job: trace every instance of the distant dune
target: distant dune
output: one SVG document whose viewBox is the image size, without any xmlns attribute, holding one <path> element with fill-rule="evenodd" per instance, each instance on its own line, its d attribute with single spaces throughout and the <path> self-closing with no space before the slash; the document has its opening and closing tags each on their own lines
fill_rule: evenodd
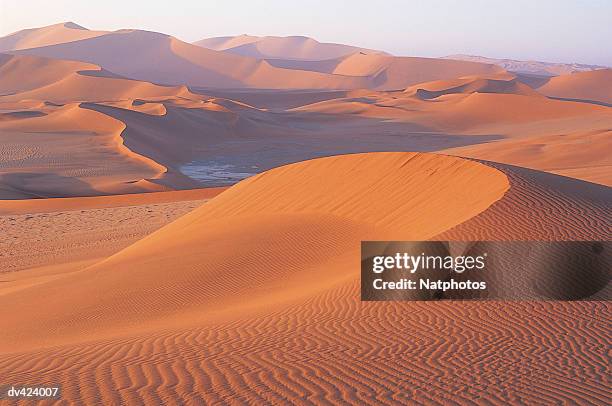
<svg viewBox="0 0 612 406">
<path fill-rule="evenodd" d="M 83 101 L 84 102 L 105 102 L 125 100 L 144 99 L 167 99 L 180 96 L 186 98 L 201 99 L 201 97 L 191 93 L 183 86 L 169 87 L 156 85 L 146 82 L 125 79 L 111 73 L 103 71 L 99 66 L 82 62 L 53 59 L 23 55 L 12 55 L 0 54 L 0 92 L 6 96 L 1 96 L 0 103 L 30 100 L 59 103 Z"/>
<path fill-rule="evenodd" d="M 479 76 L 467 77 L 446 81 L 437 81 L 422 83 L 409 87 L 405 91 L 408 95 L 412 95 L 422 99 L 432 99 L 449 94 L 491 93 L 504 94 L 517 94 L 531 96 L 537 96 L 540 94 L 528 86 L 519 82 L 511 75 L 503 74 L 490 77 L 483 77 Z"/>
<path fill-rule="evenodd" d="M 220 51 L 225 51 L 240 55 L 264 59 L 318 60 L 324 60 L 336 58 L 359 52 L 370 54 L 385 54 L 384 52 L 340 44 L 319 42 L 311 38 L 300 36 L 279 37 L 275 36 L 256 37 L 256 36 L 241 35 L 233 37 L 217 37 L 205 39 L 193 43 L 202 47 Z"/>
<path fill-rule="evenodd" d="M 186 85 L 215 88 L 308 89 L 349 89 L 372 88 L 386 90 L 404 88 L 412 84 L 430 80 L 449 79 L 459 76 L 494 73 L 504 71 L 492 65 L 478 63 L 422 58 L 398 58 L 378 53 L 372 54 L 355 53 L 340 58 L 332 64 L 327 64 L 329 71 L 297 66 L 291 67 L 269 61 L 227 52 L 216 51 L 183 42 L 168 35 L 138 30 L 119 30 L 76 41 L 18 50 L 13 52 L 50 58 L 76 60 L 94 64 L 113 73 L 134 79 L 169 85 Z M 280 45 L 279 52 L 285 49 Z"/>
<path fill-rule="evenodd" d="M 535 61 L 524 61 L 508 59 L 500 59 L 469 55 L 463 55 L 459 54 L 444 57 L 447 59 L 461 60 L 499 65 L 507 71 L 537 75 L 550 76 L 562 75 L 577 72 L 589 71 L 606 68 L 605 66 L 573 63 L 555 63 Z"/>
<path fill-rule="evenodd" d="M 541 93 L 551 97 L 601 102 L 603 103 L 612 104 L 612 69 L 603 69 L 595 71 L 582 72 L 564 75 L 552 78 L 545 84 L 537 89 Z"/>
<path fill-rule="evenodd" d="M 24 29 L 0 38 L 0 52 L 31 48 L 47 46 L 86 39 L 95 37 L 108 33 L 105 31 L 94 31 L 90 30 L 71 22 L 66 22 L 40 28 Z"/>
</svg>

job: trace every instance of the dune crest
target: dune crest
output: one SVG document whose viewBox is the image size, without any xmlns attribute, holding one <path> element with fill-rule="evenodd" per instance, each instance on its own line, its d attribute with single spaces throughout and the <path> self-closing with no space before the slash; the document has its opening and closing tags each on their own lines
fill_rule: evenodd
<svg viewBox="0 0 612 406">
<path fill-rule="evenodd" d="M 407 95 L 414 96 L 421 99 L 433 99 L 443 95 L 452 94 L 486 93 L 507 94 L 517 94 L 531 96 L 541 96 L 528 86 L 519 82 L 514 76 L 505 74 L 488 77 L 474 76 L 445 81 L 437 81 L 422 83 L 409 87 L 404 91 Z"/>
<path fill-rule="evenodd" d="M 537 89 L 539 92 L 548 96 L 559 98 L 601 102 L 612 106 L 612 69 L 601 69 L 592 71 L 575 73 L 554 77 L 545 84 Z"/>
<path fill-rule="evenodd" d="M 262 59 L 318 60 L 323 60 L 336 58 L 359 52 L 370 54 L 385 54 L 384 52 L 336 43 L 323 43 L 311 38 L 300 36 L 290 36 L 286 37 L 270 36 L 260 37 L 244 35 L 233 37 L 217 37 L 205 39 L 193 43 L 202 47 Z"/>
<path fill-rule="evenodd" d="M 9 51 L 46 46 L 92 38 L 97 36 L 104 35 L 108 31 L 95 31 L 89 30 L 72 22 L 65 22 L 43 27 L 21 30 L 0 38 L 0 52 Z"/>
<path fill-rule="evenodd" d="M 497 66 L 471 62 L 426 58 L 394 57 L 386 54 L 357 51 L 331 60 L 323 64 L 326 68 L 322 69 L 320 62 L 293 60 L 293 64 L 277 63 L 256 57 L 224 51 L 218 51 L 187 43 L 165 34 L 140 30 L 120 30 L 73 41 L 17 50 L 13 52 L 50 58 L 76 60 L 95 64 L 113 73 L 133 79 L 168 85 L 187 85 L 211 88 L 308 89 L 356 89 L 367 88 L 387 90 L 402 89 L 419 82 L 482 74 L 499 73 L 504 71 Z M 284 40 L 269 46 L 280 54 L 288 52 L 295 40 L 300 43 L 301 55 L 305 55 L 323 45 L 301 37 L 290 37 L 287 44 Z M 342 45 L 328 44 L 333 49 L 344 49 Z M 323 57 L 339 54 L 335 51 Z M 242 46 L 253 46 L 258 43 L 251 43 Z"/>
<path fill-rule="evenodd" d="M 11 308 L 19 306 L 22 313 L 35 310 L 40 297 L 37 289 L 45 289 L 46 317 L 36 325 L 11 319 L 12 333 L 3 337 L 4 344 L 15 346 L 34 340 L 39 346 L 84 340 L 95 330 L 98 337 L 132 329 L 210 323 L 222 316 L 257 314 L 321 292 L 357 277 L 359 266 L 359 241 L 370 239 L 427 239 L 478 214 L 504 195 L 508 187 L 506 176 L 494 169 L 475 162 L 453 157 L 413 153 L 374 153 L 323 158 L 277 168 L 243 181 L 219 195 L 205 205 L 126 249 L 87 269 L 61 280 L 20 292 L 18 297 L 7 295 L 0 299 L 3 317 L 11 317 Z M 45 329 L 46 335 L 36 334 L 33 328 Z M 241 298 L 248 290 L 250 299 L 246 301 Z M 87 315 L 98 314 L 95 321 Z M 453 211 L 446 209 L 451 203 Z"/>
</svg>

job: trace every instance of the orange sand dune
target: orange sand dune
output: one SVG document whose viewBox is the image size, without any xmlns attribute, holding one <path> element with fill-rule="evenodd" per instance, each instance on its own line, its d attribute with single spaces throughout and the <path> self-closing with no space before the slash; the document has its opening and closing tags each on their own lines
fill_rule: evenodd
<svg viewBox="0 0 612 406">
<path fill-rule="evenodd" d="M 375 88 L 385 90 L 402 89 L 413 84 L 442 79 L 450 79 L 462 76 L 504 73 L 503 69 L 496 66 L 469 62 L 444 60 L 430 58 L 396 57 L 381 55 L 366 55 L 357 53 L 343 59 L 334 69 L 333 74 L 355 76 L 371 76 Z"/>
<path fill-rule="evenodd" d="M 77 104 L 68 104 L 63 107 L 54 109 L 44 115 L 0 122 L 1 137 L 0 154 L 5 168 L 0 175 L 0 197 L 18 199 L 36 197 L 86 196 L 113 193 L 160 191 L 168 188 L 151 181 L 166 177 L 165 167 L 146 157 L 136 153 L 124 145 L 121 135 L 126 125 L 109 116 L 81 107 Z M 179 183 L 192 184 L 186 179 L 174 179 Z"/>
<path fill-rule="evenodd" d="M 335 43 L 321 43 L 311 38 L 300 36 L 279 37 L 275 36 L 260 37 L 245 35 L 231 37 L 221 37 L 209 38 L 194 42 L 195 45 L 219 51 L 226 51 L 235 54 L 263 59 L 317 60 L 333 59 L 357 52 L 383 54 L 384 52 Z"/>
<path fill-rule="evenodd" d="M 588 103 L 554 100 L 536 94 L 514 79 L 491 79 L 485 77 L 432 82 L 416 85 L 403 92 L 351 92 L 340 98 L 327 100 L 296 108 L 295 111 L 322 114 L 332 117 L 362 117 L 408 123 L 421 127 L 424 131 L 454 134 L 497 136 L 495 141 L 488 140 L 470 145 L 442 150 L 446 153 L 512 164 L 557 173 L 607 185 L 612 185 L 612 162 L 607 152 L 610 147 L 610 127 L 612 123 L 612 111 L 609 107 Z"/>
<path fill-rule="evenodd" d="M 100 68 L 95 65 L 77 61 L 57 60 L 24 55 L 20 56 L 5 54 L 0 54 L 0 95 L 4 96 L 31 90 L 50 85 L 65 78 L 65 77 L 78 71 L 99 70 Z"/>
<path fill-rule="evenodd" d="M 216 51 L 183 42 L 170 36 L 158 33 L 138 30 L 121 30 L 72 42 L 13 51 L 19 53 L 61 59 L 78 60 L 95 64 L 111 72 L 131 78 L 160 84 L 183 85 L 217 88 L 306 89 L 356 89 L 365 88 L 388 89 L 402 89 L 413 84 L 426 81 L 455 78 L 459 76 L 498 73 L 504 70 L 496 66 L 470 62 L 425 58 L 399 58 L 379 53 L 354 53 L 345 57 L 337 58 L 337 62 L 329 66 L 330 71 L 324 72 L 305 66 L 282 67 L 274 62 L 227 52 Z M 282 53 L 287 48 L 283 45 L 278 48 Z"/>
<path fill-rule="evenodd" d="M 369 78 L 368 88 L 382 90 L 399 90 L 418 83 L 440 80 L 451 80 L 464 76 L 509 76 L 502 68 L 492 65 L 469 62 L 429 58 L 405 57 L 397 57 L 379 53 L 368 53 L 358 52 L 342 57 L 324 60 L 309 61 L 311 60 L 270 59 L 269 63 L 278 67 L 326 73 L 352 77 L 364 77 Z"/>
<path fill-rule="evenodd" d="M 234 88 L 249 87 L 272 88 L 341 88 L 361 87 L 366 83 L 361 78 L 347 78 L 337 75 L 298 71 L 277 68 L 262 60 L 207 49 L 186 43 L 167 35 L 152 32 L 135 30 L 120 30 L 96 37 L 74 42 L 16 51 L 22 54 L 34 55 L 52 58 L 78 60 L 96 64 L 114 73 L 134 79 L 143 80 L 161 84 L 189 85 L 218 88 Z"/>
<path fill-rule="evenodd" d="M 81 271 L 59 274 L 54 279 L 14 291 L 0 287 L 0 315 L 8 328 L 0 338 L 0 380 L 64 384 L 63 399 L 91 403 L 325 403 L 393 404 L 402 403 L 552 403 L 607 404 L 606 369 L 607 302 L 411 302 L 365 303 L 359 301 L 359 240 L 370 238 L 471 238 L 479 230 L 487 230 L 487 238 L 502 239 L 520 235 L 541 239 L 605 238 L 609 229 L 610 189 L 524 169 L 429 154 L 383 153 L 331 157 L 280 167 L 240 183 L 184 217 L 109 258 Z"/>
<path fill-rule="evenodd" d="M 449 149 L 444 152 L 454 155 L 477 158 L 506 163 L 527 167 L 607 185 L 612 187 L 612 157 L 610 153 L 612 146 L 612 130 L 592 130 L 586 131 L 564 132 L 540 135 L 535 134 L 503 140 L 499 142 Z"/>
<path fill-rule="evenodd" d="M 218 51 L 221 51 L 236 47 L 255 42 L 259 41 L 262 37 L 243 34 L 242 35 L 234 36 L 212 37 L 193 42 L 193 44 L 206 48 Z"/>
<path fill-rule="evenodd" d="M 104 31 L 95 31 L 89 30 L 72 22 L 66 22 L 49 26 L 37 28 L 21 30 L 0 38 L 0 52 L 39 47 L 81 40 L 103 35 L 108 32 Z"/>
<path fill-rule="evenodd" d="M 612 104 L 612 69 L 602 69 L 593 71 L 576 73 L 559 76 L 551 79 L 545 84 L 537 89 L 539 92 L 548 96 L 560 98 L 602 102 L 603 103 Z"/>
<path fill-rule="evenodd" d="M 201 100 L 202 96 L 193 94 L 184 86 L 169 87 L 156 85 L 146 82 L 132 80 L 115 77 L 111 74 L 103 72 L 99 66 L 80 62 L 53 59 L 23 55 L 8 55 L 0 54 L 0 95 L 0 106 L 5 103 L 32 100 L 38 100 L 57 103 L 62 103 L 82 101 L 88 102 L 126 100 L 133 100 L 137 98 L 160 99 L 179 97 Z"/>
<path fill-rule="evenodd" d="M 5 335 L 2 345 L 22 346 L 34 339 L 38 345 L 52 345 L 83 340 L 94 331 L 97 337 L 111 336 L 135 323 L 140 326 L 166 326 L 207 322 L 221 315 L 257 313 L 283 307 L 299 298 L 305 298 L 354 277 L 359 262 L 359 241 L 378 238 L 397 239 L 429 238 L 476 215 L 502 196 L 508 187 L 506 177 L 499 172 L 481 164 L 456 158 L 412 153 L 354 154 L 320 159 L 278 168 L 246 180 L 226 191 L 198 210 L 123 251 L 81 272 L 40 287 L 45 290 L 46 320 L 40 318 L 36 327 L 49 332 L 43 336 L 36 334 L 31 323 L 10 318 L 12 306 L 20 306 L 21 312 L 34 311 L 43 297 L 33 288 L 31 295 L 21 290 L 19 298 L 8 295 L 0 301 L 3 317 L 9 317 L 13 334 Z M 240 297 L 248 292 L 250 299 L 246 304 Z M 73 294 L 66 295 L 65 286 L 70 286 Z M 452 202 L 453 211 L 444 210 Z M 97 314 L 95 322 L 88 315 Z"/>
<path fill-rule="evenodd" d="M 432 99 L 444 95 L 461 93 L 463 94 L 476 93 L 517 94 L 531 96 L 538 96 L 539 94 L 528 86 L 521 83 L 513 76 L 508 74 L 502 74 L 489 77 L 474 76 L 444 81 L 436 81 L 417 84 L 406 89 L 405 93 L 424 99 Z"/>
</svg>

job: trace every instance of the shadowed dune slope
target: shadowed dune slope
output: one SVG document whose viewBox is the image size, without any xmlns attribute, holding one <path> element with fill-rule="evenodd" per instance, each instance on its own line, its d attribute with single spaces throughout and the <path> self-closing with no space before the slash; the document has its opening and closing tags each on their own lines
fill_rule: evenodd
<svg viewBox="0 0 612 406">
<path fill-rule="evenodd" d="M 30 29 L 24 29 L 0 38 L 0 52 L 39 47 L 81 40 L 91 38 L 105 34 L 107 31 L 95 31 L 89 30 L 72 22 L 65 22 L 43 27 Z"/>
<path fill-rule="evenodd" d="M 452 157 L 413 153 L 377 153 L 340 156 L 313 160 L 277 168 L 245 180 L 213 199 L 209 203 L 126 249 L 85 270 L 14 295 L 8 294 L 0 298 L 0 313 L 12 329 L 0 339 L 2 346 L 50 345 L 87 340 L 95 333 L 98 338 L 156 328 L 170 328 L 182 325 L 207 324 L 221 317 L 226 321 L 238 315 L 269 313 L 353 279 L 359 266 L 359 241 L 370 239 L 406 239 L 429 238 L 474 216 L 502 197 L 508 186 L 506 178 L 501 172 L 479 163 Z M 37 324 L 28 323 L 23 314 L 38 314 Z M 44 301 L 45 313 L 38 312 Z"/>
<path fill-rule="evenodd" d="M 86 196 L 105 194 L 153 191 L 160 191 L 168 189 L 149 181 L 165 176 L 167 169 L 153 160 L 134 152 L 125 145 L 121 135 L 125 128 L 124 123 L 106 115 L 82 107 L 77 103 L 70 103 L 43 116 L 1 121 L 2 143 L 0 147 L 0 163 L 3 168 L 0 178 L 0 197 L 7 198 Z"/>
<path fill-rule="evenodd" d="M 551 79 L 545 84 L 537 89 L 539 92 L 548 96 L 562 98 L 601 102 L 603 103 L 612 104 L 612 69 L 602 69 L 593 71 L 575 73 L 559 76 Z"/>
</svg>

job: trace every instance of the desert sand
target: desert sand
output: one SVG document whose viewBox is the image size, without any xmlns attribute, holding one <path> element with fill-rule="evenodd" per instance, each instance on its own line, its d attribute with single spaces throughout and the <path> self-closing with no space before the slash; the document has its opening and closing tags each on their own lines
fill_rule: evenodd
<svg viewBox="0 0 612 406">
<path fill-rule="evenodd" d="M 606 402 L 604 347 L 599 340 L 605 335 L 607 302 L 425 303 L 359 303 L 357 252 L 362 239 L 479 238 L 483 229 L 493 238 L 549 238 L 562 239 L 603 238 L 609 227 L 610 189 L 528 170 L 430 154 L 385 153 L 351 155 L 320 159 L 278 168 L 240 183 L 185 216 L 132 245 L 92 265 L 88 262 L 62 272 L 56 270 L 42 282 L 37 272 L 25 280 L 7 282 L 0 294 L 2 318 L 13 327 L 2 337 L 2 347 L 12 350 L 2 358 L 4 379 L 26 381 L 40 368 L 57 371 L 44 379 L 65 382 L 67 397 L 88 402 L 171 402 L 264 402 L 287 401 L 383 403 L 397 401 L 439 402 L 451 398 L 460 403 L 478 399 L 494 402 Z M 593 372 L 578 379 L 566 375 L 577 367 Z M 535 203 L 551 217 L 531 217 Z M 574 355 L 570 364 L 549 361 L 562 358 L 570 351 Z M 543 201 L 542 189 L 555 189 L 557 194 Z M 85 365 L 89 370 L 88 378 L 78 372 Z M 37 318 L 36 325 L 28 321 L 28 313 Z M 440 377 L 433 385 L 432 374 Z"/>
<path fill-rule="evenodd" d="M 5 326 L 0 337 L 0 382 L 63 384 L 63 400 L 70 404 L 400 404 L 608 404 L 609 285 L 576 301 L 462 301 L 361 303 L 360 299 L 360 240 L 610 240 L 612 201 L 610 70 L 540 63 L 526 64 L 406 57 L 300 37 L 221 37 L 190 44 L 165 34 L 139 30 L 91 31 L 71 22 L 19 32 L 0 39 L 0 316 Z M 534 276 L 519 272 L 509 276 L 526 285 Z"/>
</svg>

